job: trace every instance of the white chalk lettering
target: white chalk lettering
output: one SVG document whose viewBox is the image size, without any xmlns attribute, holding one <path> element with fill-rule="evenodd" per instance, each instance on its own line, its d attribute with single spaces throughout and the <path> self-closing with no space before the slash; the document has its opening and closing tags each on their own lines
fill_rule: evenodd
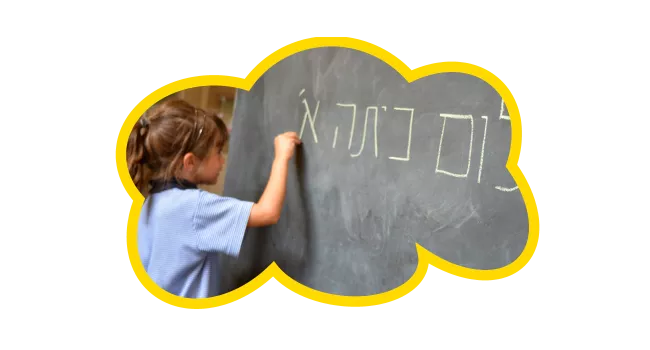
<svg viewBox="0 0 650 350">
<path fill-rule="evenodd" d="M 373 107 L 375 110 L 374 130 L 374 145 L 375 157 L 378 158 L 378 141 L 377 126 L 378 112 L 379 114 L 377 107 Z"/>
<path fill-rule="evenodd" d="M 377 117 L 376 115 L 375 124 L 375 156 L 377 159 L 378 155 L 378 148 L 377 131 Z M 386 106 L 382 106 L 382 109 L 385 111 L 387 111 L 387 107 Z"/>
<path fill-rule="evenodd" d="M 441 130 L 435 169 L 435 174 L 442 174 L 456 178 L 468 178 L 472 168 L 472 154 L 479 150 L 474 150 L 474 119 L 473 115 L 439 113 L 443 121 Z M 337 107 L 348 108 L 352 109 L 348 147 L 350 157 L 357 158 L 361 156 L 365 149 L 369 129 L 368 124 L 374 111 L 374 125 L 370 131 L 374 133 L 374 152 L 375 158 L 379 158 L 378 124 L 380 110 L 387 113 L 388 107 L 392 108 L 396 122 L 401 123 L 403 115 L 397 112 L 404 111 L 409 114 L 408 137 L 405 150 L 401 151 L 394 149 L 385 150 L 388 154 L 381 156 L 393 160 L 407 162 L 411 161 L 411 150 L 415 109 L 406 107 L 395 107 L 383 105 L 366 106 L 361 138 L 357 152 L 350 150 L 355 136 L 357 104 L 350 100 L 345 103 L 336 103 Z M 500 111 L 497 118 L 497 111 L 493 110 L 493 115 L 484 115 L 480 117 L 484 122 L 484 127 L 480 150 L 480 156 L 476 180 L 478 184 L 489 182 L 492 173 L 488 171 L 492 154 L 489 149 L 491 145 L 487 143 L 488 124 L 503 121 L 511 122 L 505 101 L 501 99 Z M 319 142 L 315 125 L 319 112 L 320 100 L 314 99 L 315 105 L 313 110 L 308 102 L 308 95 L 303 88 L 298 95 L 305 110 L 299 136 L 302 138 L 308 121 L 315 144 Z M 330 126 L 326 124 L 331 120 L 323 120 L 319 124 L 320 128 L 334 127 L 332 150 L 337 147 L 339 129 L 346 126 L 339 123 Z M 512 192 L 519 189 L 516 183 L 508 184 L 505 180 L 506 186 L 490 183 L 486 185 L 502 192 Z M 393 131 L 395 125 L 389 125 L 390 131 L 381 140 L 389 147 L 397 141 L 398 146 L 403 141 L 395 140 L 387 143 L 384 139 L 398 138 L 403 137 Z M 453 137 L 464 137 L 465 120 L 469 120 L 469 144 L 462 140 L 460 144 Z M 491 134 L 492 140 L 499 138 L 499 133 L 495 129 Z M 468 145 L 467 165 L 464 164 L 465 149 Z M 483 179 L 483 165 L 486 165 L 486 180 Z M 391 152 L 402 153 L 401 156 L 388 156 Z M 446 125 L 449 118 L 449 123 L 457 123 L 458 125 L 452 124 L 448 129 Z M 460 135 L 457 135 L 456 127 L 460 128 Z M 496 106 L 495 100 L 489 105 Z M 326 119 L 330 110 L 321 113 L 326 113 Z M 442 156 L 443 154 L 452 156 Z"/>
<path fill-rule="evenodd" d="M 348 148 L 349 149 L 351 148 L 352 138 L 353 140 L 354 128 L 356 116 L 356 104 L 345 104 L 337 103 L 337 106 L 344 107 L 349 107 L 353 108 L 353 114 L 351 126 L 350 136 Z"/>
<path fill-rule="evenodd" d="M 511 192 L 519 188 L 517 187 L 519 186 L 511 187 L 513 188 L 508 188 L 500 186 L 495 186 L 495 189 L 505 192 Z"/>
<path fill-rule="evenodd" d="M 375 155 L 377 158 L 377 131 L 376 127 L 377 123 L 378 108 L 373 106 L 371 106 L 366 108 L 365 118 L 362 139 L 362 143 L 361 145 L 358 153 L 351 155 L 353 157 L 358 157 L 362 152 L 364 148 L 365 144 L 367 129 L 368 115 L 370 110 L 374 108 L 375 114 L 375 126 L 374 130 L 375 134 L 374 133 L 375 143 Z"/>
<path fill-rule="evenodd" d="M 317 105 L 316 105 L 313 117 L 312 117 L 309 106 L 305 98 L 304 100 L 303 98 L 302 102 L 305 106 L 306 110 L 303 119 L 301 130 L 299 135 L 302 140 L 302 138 L 305 126 L 305 123 L 308 119 L 314 139 L 315 143 L 318 143 L 318 139 L 316 133 L 314 124 L 316 120 L 320 101 L 317 101 Z"/>
<path fill-rule="evenodd" d="M 501 120 L 502 119 L 510 120 L 510 119 L 509 115 L 505 115 L 503 114 L 504 110 L 504 100 L 502 99 L 501 103 L 501 107 L 499 119 Z"/>
<path fill-rule="evenodd" d="M 487 116 L 482 116 L 481 118 L 485 120 L 484 134 L 483 137 L 482 145 L 480 162 L 478 175 L 477 182 L 480 183 L 481 178 L 482 168 L 484 157 L 485 144 L 487 132 L 488 118 Z"/>
<path fill-rule="evenodd" d="M 471 154 L 473 138 L 473 119 L 471 115 L 444 114 L 439 114 L 443 119 L 443 123 L 438 151 L 436 167 L 435 173 L 442 173 L 453 177 L 466 178 L 469 173 L 471 162 Z M 467 170 L 464 174 L 455 173 L 440 169 L 439 166 L 441 152 L 444 136 L 445 127 L 447 118 L 456 119 L 470 119 L 470 135 L 469 152 Z"/>
<path fill-rule="evenodd" d="M 512 192 L 519 188 L 518 187 L 518 186 L 511 187 L 509 188 L 501 186 L 494 186 L 494 188 L 500 191 L 507 192 Z M 501 120 L 502 119 L 510 120 L 510 117 L 508 116 L 504 116 L 503 113 L 503 99 L 502 101 L 501 110 L 499 119 Z"/>
<path fill-rule="evenodd" d="M 410 111 L 410 115 L 409 132 L 407 147 L 407 154 L 405 158 L 399 157 L 389 157 L 389 159 L 397 160 L 402 161 L 409 161 L 410 159 L 410 151 L 411 143 L 412 129 L 414 110 L 413 108 L 409 108 L 395 107 L 394 110 L 406 111 Z"/>
</svg>

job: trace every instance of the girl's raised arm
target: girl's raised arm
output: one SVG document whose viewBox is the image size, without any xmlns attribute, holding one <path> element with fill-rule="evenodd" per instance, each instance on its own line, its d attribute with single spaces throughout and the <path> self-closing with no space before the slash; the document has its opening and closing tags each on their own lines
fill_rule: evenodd
<svg viewBox="0 0 650 350">
<path fill-rule="evenodd" d="M 259 201 L 252 206 L 251 212 L 248 223 L 248 227 L 256 227 L 272 225 L 277 223 L 281 216 L 281 212 L 285 198 L 288 164 L 294 153 L 295 146 L 302 143 L 296 132 L 289 132 L 279 135 L 275 139 L 275 155 L 268 183 Z"/>
</svg>

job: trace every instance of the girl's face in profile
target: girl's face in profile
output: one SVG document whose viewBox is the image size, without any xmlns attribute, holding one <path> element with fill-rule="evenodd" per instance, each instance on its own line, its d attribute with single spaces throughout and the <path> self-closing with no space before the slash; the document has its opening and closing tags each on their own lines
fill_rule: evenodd
<svg viewBox="0 0 650 350">
<path fill-rule="evenodd" d="M 217 149 L 216 147 L 212 149 L 201 163 L 201 164 L 196 175 L 197 181 L 201 184 L 212 185 L 217 183 L 218 178 L 223 167 L 225 163 L 225 160 L 222 153 L 223 149 L 221 148 Z"/>
</svg>

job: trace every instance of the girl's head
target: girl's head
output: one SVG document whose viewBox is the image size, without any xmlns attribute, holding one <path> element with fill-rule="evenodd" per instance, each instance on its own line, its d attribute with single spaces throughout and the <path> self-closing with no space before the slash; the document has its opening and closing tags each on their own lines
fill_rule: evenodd
<svg viewBox="0 0 650 350">
<path fill-rule="evenodd" d="M 168 181 L 172 179 L 183 179 L 198 184 L 215 184 L 224 163 L 224 159 L 221 153 L 228 139 L 228 133 L 226 125 L 216 114 L 207 112 L 181 100 L 168 100 L 141 117 L 134 127 L 129 137 L 127 148 L 127 161 L 130 174 L 137 188 L 144 196 L 148 195 L 151 180 L 157 180 Z"/>
</svg>

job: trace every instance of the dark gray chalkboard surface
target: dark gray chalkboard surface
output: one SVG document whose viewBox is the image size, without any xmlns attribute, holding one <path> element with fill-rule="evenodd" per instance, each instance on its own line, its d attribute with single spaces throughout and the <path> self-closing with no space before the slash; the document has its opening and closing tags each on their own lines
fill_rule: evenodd
<svg viewBox="0 0 650 350">
<path fill-rule="evenodd" d="M 416 242 L 438 256 L 458 265 L 478 269 L 493 269 L 505 266 L 517 259 L 526 244 L 529 229 L 527 212 L 522 196 L 505 167 L 510 147 L 511 135 L 510 121 L 500 96 L 489 84 L 471 75 L 459 73 L 442 73 L 423 78 L 409 84 L 400 74 L 381 60 L 360 51 L 333 47 L 307 50 L 290 56 L 270 68 L 249 91 L 237 91 L 224 195 L 257 202 L 265 188 L 274 156 L 273 138 L 282 132 L 295 131 L 301 134 L 303 142 L 289 170 L 286 200 L 280 223 L 271 227 L 248 230 L 239 259 L 223 258 L 222 292 L 230 291 L 247 283 L 275 261 L 281 269 L 298 282 L 320 291 L 348 296 L 377 294 L 396 288 L 410 278 L 417 266 Z"/>
</svg>

